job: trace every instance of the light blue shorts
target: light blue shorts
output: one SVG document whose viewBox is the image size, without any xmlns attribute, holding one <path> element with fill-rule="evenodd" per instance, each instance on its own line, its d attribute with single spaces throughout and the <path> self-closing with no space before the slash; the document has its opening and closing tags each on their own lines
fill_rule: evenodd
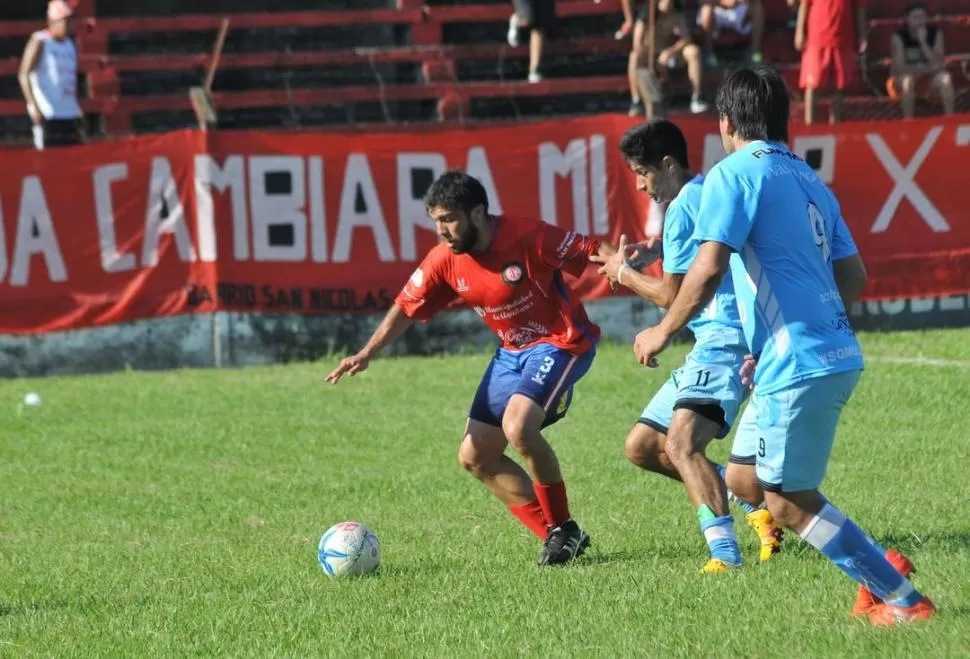
<svg viewBox="0 0 970 659">
<path fill-rule="evenodd" d="M 756 388 L 741 419 L 731 452 L 731 463 L 755 465 L 757 477 L 763 489 L 767 491 L 795 492 L 817 489 L 824 479 L 841 411 L 853 392 L 861 374 L 859 369 L 813 378 L 772 393 L 760 396 Z"/>
<path fill-rule="evenodd" d="M 640 422 L 666 434 L 669 428 L 674 410 L 695 405 L 717 405 L 723 412 L 723 425 L 716 438 L 723 438 L 729 433 L 747 393 L 747 388 L 742 385 L 739 372 L 748 349 L 742 344 L 719 345 L 707 343 L 696 345 L 687 356 L 683 365 L 672 372 L 669 378 L 641 413 Z"/>
</svg>

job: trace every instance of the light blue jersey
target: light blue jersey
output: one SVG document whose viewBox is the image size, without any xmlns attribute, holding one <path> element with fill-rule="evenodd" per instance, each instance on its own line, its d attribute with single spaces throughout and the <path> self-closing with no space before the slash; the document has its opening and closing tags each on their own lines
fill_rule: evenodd
<svg viewBox="0 0 970 659">
<path fill-rule="evenodd" d="M 858 253 L 834 195 L 803 160 L 779 143 L 755 142 L 723 159 L 706 175 L 695 234 L 698 242 L 713 241 L 728 245 L 740 255 L 740 259 L 732 258 L 731 266 L 741 321 L 752 354 L 760 356 L 754 380 L 760 394 L 769 394 L 805 380 L 839 372 L 863 369 L 862 356 L 834 278 L 832 262 Z"/>
<path fill-rule="evenodd" d="M 740 370 L 748 351 L 736 302 L 732 279 L 729 273 L 724 278 L 710 304 L 687 324 L 695 336 L 695 344 L 682 366 L 674 370 L 668 380 L 650 401 L 641 414 L 639 421 L 663 433 L 667 434 L 675 410 L 685 405 L 718 405 L 723 412 L 723 422 L 717 438 L 728 436 L 747 394 L 747 389 L 741 381 Z M 699 245 L 693 237 L 702 194 L 704 177 L 697 176 L 683 187 L 666 211 L 663 232 L 663 269 L 666 273 L 682 275 L 687 272 L 696 255 Z"/>
<path fill-rule="evenodd" d="M 665 214 L 663 230 L 663 272 L 680 275 L 686 274 L 697 253 L 699 244 L 694 237 L 696 220 L 701 204 L 704 176 L 698 175 L 684 186 L 678 195 L 669 205 Z M 729 272 L 724 278 L 710 303 L 687 324 L 694 334 L 698 344 L 710 340 L 718 340 L 714 333 L 730 335 L 720 339 L 730 341 L 730 336 L 740 331 L 742 326 L 737 306 L 732 278 Z"/>
</svg>

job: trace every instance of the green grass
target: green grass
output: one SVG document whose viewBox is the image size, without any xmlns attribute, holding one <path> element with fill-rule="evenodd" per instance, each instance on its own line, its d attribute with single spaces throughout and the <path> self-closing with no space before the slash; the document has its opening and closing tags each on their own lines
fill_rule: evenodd
<svg viewBox="0 0 970 659">
<path fill-rule="evenodd" d="M 377 361 L 367 373 L 330 388 L 321 382 L 331 363 L 248 370 L 192 371 L 0 382 L 3 416 L 0 464 L 0 656 L 497 656 L 952 657 L 970 654 L 970 468 L 967 430 L 970 364 L 935 366 L 881 362 L 875 356 L 970 360 L 966 330 L 863 336 L 865 351 L 873 358 L 845 414 L 824 489 L 837 504 L 873 534 L 910 554 L 918 564 L 917 584 L 941 606 L 937 619 L 908 629 L 878 630 L 848 619 L 855 584 L 795 538 L 786 539 L 786 552 L 765 566 L 756 565 L 756 540 L 748 528 L 738 525 L 747 565 L 735 574 L 698 575 L 706 551 L 682 486 L 636 469 L 624 461 L 621 447 L 628 428 L 685 348 L 666 353 L 660 370 L 640 369 L 627 346 L 605 346 L 578 393 L 569 417 L 548 432 L 563 464 L 574 512 L 593 537 L 593 549 L 579 564 L 561 569 L 537 568 L 538 542 L 458 466 L 455 453 L 467 408 L 488 355 Z M 316 563 L 316 543 L 326 526 L 345 519 L 361 520 L 376 529 L 383 543 L 383 568 L 377 576 L 345 581 L 328 580 Z M 43 406 L 17 410 L 31 389 L 43 395 Z M 723 460 L 730 444 L 720 441 L 710 453 Z"/>
</svg>

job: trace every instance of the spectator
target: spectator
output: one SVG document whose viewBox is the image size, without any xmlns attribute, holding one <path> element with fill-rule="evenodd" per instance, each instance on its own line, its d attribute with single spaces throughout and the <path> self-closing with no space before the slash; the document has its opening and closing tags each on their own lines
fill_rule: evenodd
<svg viewBox="0 0 970 659">
<path fill-rule="evenodd" d="M 804 91 L 805 123 L 811 125 L 814 121 L 817 98 L 816 92 L 827 86 L 831 75 L 835 90 L 829 119 L 831 124 L 841 120 L 842 98 L 844 91 L 854 83 L 858 74 L 858 57 L 866 52 L 867 25 L 865 8 L 868 0 L 802 0 L 799 10 L 794 43 L 796 49 L 802 53 L 800 86 Z"/>
<path fill-rule="evenodd" d="M 941 97 L 945 115 L 954 114 L 955 92 L 952 78 L 945 68 L 944 36 L 937 26 L 927 24 L 927 8 L 921 1 L 909 2 L 906 12 L 904 26 L 892 35 L 892 55 L 891 76 L 887 84 L 889 95 L 893 98 L 900 98 L 904 118 L 914 117 L 916 97 L 925 95 L 931 86 Z"/>
<path fill-rule="evenodd" d="M 695 114 L 704 112 L 710 107 L 701 98 L 703 65 L 700 49 L 692 40 L 690 30 L 682 9 L 681 0 L 657 0 L 656 9 L 653 50 L 656 55 L 655 66 L 667 69 L 673 69 L 685 64 L 692 89 L 690 109 Z M 649 60 L 649 1 L 638 13 L 634 28 L 633 47 L 629 59 L 628 72 L 631 94 L 630 117 L 644 113 L 648 119 L 652 119 L 663 100 L 663 94 L 659 78 L 655 74 Z"/>
<path fill-rule="evenodd" d="M 514 0 L 515 11 L 510 18 L 507 39 L 509 44 L 513 47 L 517 47 L 520 43 L 520 36 L 525 32 L 529 32 L 530 48 L 528 82 L 533 83 L 542 82 L 542 76 L 540 68 L 545 37 L 550 36 L 555 29 L 557 21 L 555 0 Z"/>
<path fill-rule="evenodd" d="M 745 37 L 750 36 L 750 61 L 759 65 L 763 60 L 761 51 L 763 39 L 765 20 L 764 8 L 761 0 L 702 0 L 697 19 L 697 23 L 704 33 L 705 43 L 705 56 L 709 66 L 716 67 L 720 64 L 714 49 L 713 41 L 721 30 L 729 29 Z"/>
<path fill-rule="evenodd" d="M 34 144 L 39 151 L 49 147 L 78 144 L 82 142 L 81 111 L 76 92 L 78 63 L 77 51 L 71 36 L 72 11 L 66 0 L 51 0 L 47 10 L 48 28 L 32 34 L 25 49 L 19 69 L 18 80 L 27 104 L 27 110 L 33 125 Z"/>
</svg>

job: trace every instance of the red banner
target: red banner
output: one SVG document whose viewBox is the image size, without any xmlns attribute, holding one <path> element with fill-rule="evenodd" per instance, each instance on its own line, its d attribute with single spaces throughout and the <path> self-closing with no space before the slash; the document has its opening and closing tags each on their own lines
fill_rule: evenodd
<svg viewBox="0 0 970 659">
<path fill-rule="evenodd" d="M 633 121 L 624 117 L 606 116 L 508 127 L 401 134 L 176 133 L 55 151 L 6 153 L 0 183 L 0 333 L 35 333 L 183 313 L 237 310 L 336 313 L 380 312 L 386 307 L 435 238 L 421 202 L 423 190 L 447 167 L 461 167 L 484 181 L 494 212 L 533 216 L 589 235 L 643 237 L 651 215 L 651 232 L 660 231 L 659 212 L 634 190 L 634 180 L 616 149 L 620 138 Z M 855 124 L 795 133 L 792 144 L 834 188 L 870 272 L 867 300 L 970 293 L 970 184 L 970 119 L 955 119 Z M 684 120 L 693 166 L 708 169 L 724 154 L 711 120 Z M 610 294 L 595 272 L 590 269 L 577 285 L 587 299 Z"/>
</svg>

